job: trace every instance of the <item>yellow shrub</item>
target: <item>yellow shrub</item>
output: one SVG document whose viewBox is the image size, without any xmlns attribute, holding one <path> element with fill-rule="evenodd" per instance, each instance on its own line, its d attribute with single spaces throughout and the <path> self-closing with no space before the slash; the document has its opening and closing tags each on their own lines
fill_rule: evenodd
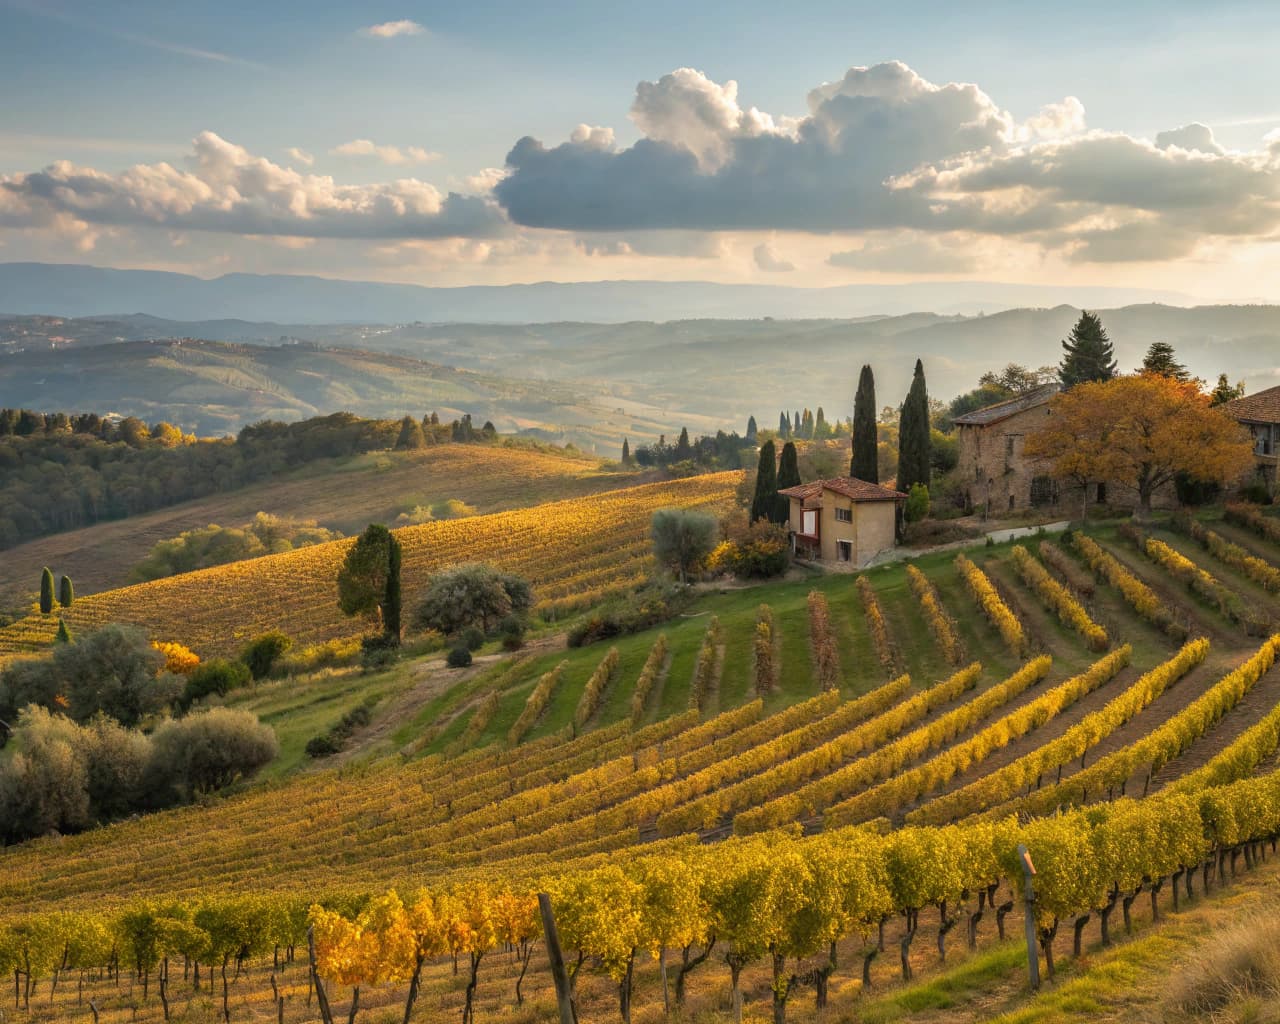
<svg viewBox="0 0 1280 1024">
<path fill-rule="evenodd" d="M 151 646 L 165 656 L 164 671 L 185 676 L 191 672 L 201 663 L 198 655 L 180 643 L 172 642 L 153 642 Z"/>
</svg>

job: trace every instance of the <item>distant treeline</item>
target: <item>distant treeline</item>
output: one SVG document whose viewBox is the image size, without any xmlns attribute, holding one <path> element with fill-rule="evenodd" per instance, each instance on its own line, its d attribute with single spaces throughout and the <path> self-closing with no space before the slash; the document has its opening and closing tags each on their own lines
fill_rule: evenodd
<svg viewBox="0 0 1280 1024">
<path fill-rule="evenodd" d="M 745 438 L 737 434 L 719 431 L 714 435 L 704 435 L 691 440 L 686 428 L 682 428 L 676 442 L 672 445 L 663 434 L 655 444 L 637 446 L 633 456 L 628 449 L 624 449 L 624 463 L 634 462 L 643 467 L 658 467 L 670 469 L 678 473 L 681 468 L 695 469 L 733 469 L 742 468 L 751 462 L 752 458 L 744 459 L 743 452 L 750 452 L 753 458 L 756 444 L 755 437 Z"/>
<path fill-rule="evenodd" d="M 129 516 L 268 480 L 311 461 L 397 448 L 408 449 L 455 442 L 483 442 L 498 437 L 491 423 L 473 428 L 470 415 L 445 423 L 433 412 L 420 421 L 407 416 L 402 420 L 365 419 L 345 412 L 291 423 L 264 421 L 243 428 L 235 438 L 198 439 L 165 422 L 149 426 L 135 416 L 122 419 L 93 414 L 46 413 L 0 408 L 0 550 L 44 535 Z"/>
</svg>

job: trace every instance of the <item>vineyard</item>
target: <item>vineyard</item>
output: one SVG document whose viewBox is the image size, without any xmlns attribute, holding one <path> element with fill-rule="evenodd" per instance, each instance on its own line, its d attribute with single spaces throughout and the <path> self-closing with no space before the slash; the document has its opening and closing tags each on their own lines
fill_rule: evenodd
<svg viewBox="0 0 1280 1024">
<path fill-rule="evenodd" d="M 1023 1005 L 1019 842 L 1031 849 L 1037 869 L 1036 937 L 1047 973 L 1087 972 L 1133 931 L 1270 878 L 1280 823 L 1280 604 L 1274 581 L 1280 550 L 1274 519 L 1238 509 L 1217 520 L 1167 522 L 925 556 L 910 564 L 705 593 L 688 613 L 655 630 L 576 650 L 531 651 L 479 671 L 391 728 L 389 755 L 260 783 L 230 796 L 0 853 L 0 967 L 14 977 L 15 1019 L 299 1021 L 554 1020 L 556 1006 L 534 893 L 550 892 L 581 1021 L 660 1021 L 666 1012 L 807 1018 L 826 1005 L 843 1018 L 902 1019 L 912 993 L 967 961 L 999 975 L 982 1018 Z M 639 488 L 539 509 L 403 531 L 406 572 L 426 572 L 460 544 L 533 577 L 543 601 L 570 603 L 642 571 L 646 510 L 663 505 L 710 506 L 727 501 L 735 479 L 727 475 Z M 236 599 L 311 631 L 312 638 L 337 635 L 318 582 L 300 587 L 280 564 L 281 583 L 226 582 L 182 641 L 216 646 L 219 606 Z M 146 604 L 178 598 L 149 591 Z"/>
<path fill-rule="evenodd" d="M 739 474 L 725 473 L 624 489 L 507 512 L 407 527 L 395 531 L 402 542 L 406 601 L 439 567 L 464 562 L 488 562 L 526 577 L 534 585 L 540 614 L 551 618 L 585 608 L 643 578 L 650 563 L 648 528 L 651 513 L 661 507 L 719 508 L 728 504 Z M 156 636 L 170 637 L 181 622 L 182 642 L 202 655 L 235 653 L 249 637 L 282 626 L 299 642 L 312 643 L 366 632 L 367 624 L 344 618 L 336 606 L 335 576 L 350 541 L 335 542 L 81 597 L 63 614 L 74 632 L 109 622 L 134 623 Z M 57 617 L 34 614 L 0 630 L 0 656 L 43 648 L 54 638 Z"/>
</svg>

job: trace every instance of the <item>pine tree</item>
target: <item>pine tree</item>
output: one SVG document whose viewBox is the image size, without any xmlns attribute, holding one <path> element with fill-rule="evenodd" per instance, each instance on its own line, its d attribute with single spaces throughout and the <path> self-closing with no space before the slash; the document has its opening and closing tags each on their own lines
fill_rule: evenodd
<svg viewBox="0 0 1280 1024">
<path fill-rule="evenodd" d="M 899 430 L 899 461 L 897 481 L 897 490 L 908 493 L 912 485 L 918 483 L 928 486 L 930 482 L 931 446 L 928 399 L 922 362 L 918 359 L 915 367 L 912 384 L 902 409 Z"/>
<path fill-rule="evenodd" d="M 749 444 L 753 444 L 757 443 L 758 433 L 758 428 L 754 415 L 749 417 L 747 426 L 745 439 Z"/>
<path fill-rule="evenodd" d="M 856 478 L 878 484 L 878 433 L 874 375 L 870 365 L 863 365 L 855 398 L 852 432 L 852 453 L 850 475 Z"/>
<path fill-rule="evenodd" d="M 1243 381 L 1232 386 L 1226 373 L 1222 373 L 1219 377 L 1216 385 L 1210 394 L 1210 405 L 1217 406 L 1244 397 L 1245 389 Z"/>
<path fill-rule="evenodd" d="M 62 608 L 70 608 L 74 601 L 74 589 L 70 577 L 66 575 L 62 575 L 59 582 L 59 592 L 58 601 Z"/>
<path fill-rule="evenodd" d="M 396 450 L 415 450 L 425 447 L 426 443 L 421 424 L 411 416 L 406 415 L 401 422 L 401 428 L 395 446 Z"/>
<path fill-rule="evenodd" d="M 675 457 L 676 461 L 684 461 L 692 458 L 692 449 L 687 429 L 688 428 L 682 427 L 675 449 Z"/>
<path fill-rule="evenodd" d="M 757 470 L 755 490 L 751 507 L 750 517 L 752 522 L 762 519 L 773 519 L 776 513 L 778 497 L 776 450 L 773 440 L 768 440 L 761 448 Z"/>
<path fill-rule="evenodd" d="M 1151 343 L 1138 372 L 1152 373 L 1185 383 L 1192 379 L 1188 369 L 1176 360 L 1173 347 L 1168 342 L 1159 341 Z"/>
<path fill-rule="evenodd" d="M 55 636 L 55 643 L 63 643 L 68 644 L 72 642 L 72 637 L 65 621 L 60 618 L 57 632 Z"/>
<path fill-rule="evenodd" d="M 49 567 L 44 567 L 42 571 L 40 587 L 39 607 L 42 614 L 51 614 L 54 602 L 54 577 Z"/>
<path fill-rule="evenodd" d="M 1084 382 L 1110 380 L 1116 376 L 1117 368 L 1112 345 L 1099 317 L 1083 310 L 1081 316 L 1073 328 L 1068 339 L 1062 342 L 1064 356 L 1059 369 L 1059 380 L 1064 390 Z"/>
<path fill-rule="evenodd" d="M 791 437 L 791 425 L 786 411 L 780 413 L 778 433 L 778 437 L 785 440 Z"/>
<path fill-rule="evenodd" d="M 633 458 L 629 447 L 629 443 L 628 439 L 624 437 L 621 455 L 621 464 L 629 468 L 633 463 Z"/>
<path fill-rule="evenodd" d="M 347 552 L 337 576 L 338 604 L 346 615 L 376 614 L 386 640 L 398 645 L 401 627 L 401 544 L 382 524 L 370 524 Z"/>
</svg>

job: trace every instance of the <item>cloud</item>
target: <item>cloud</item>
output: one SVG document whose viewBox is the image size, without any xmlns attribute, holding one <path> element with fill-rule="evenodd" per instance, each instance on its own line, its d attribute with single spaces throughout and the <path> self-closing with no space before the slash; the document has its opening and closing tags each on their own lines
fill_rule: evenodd
<svg viewBox="0 0 1280 1024">
<path fill-rule="evenodd" d="M 440 159 L 441 154 L 417 146 L 399 147 L 392 145 L 379 145 L 368 139 L 359 139 L 339 145 L 330 150 L 331 154 L 347 156 L 375 156 L 388 165 L 401 165 L 409 163 L 426 163 Z"/>
<path fill-rule="evenodd" d="M 859 247 L 828 255 L 827 264 L 838 268 L 886 273 L 947 274 L 971 272 L 980 265 L 973 238 L 954 235 L 936 236 L 918 233 L 894 234 L 865 239 Z"/>
<path fill-rule="evenodd" d="M 314 156 L 311 154 L 297 147 L 291 147 L 285 151 L 291 158 L 308 167 L 312 166 L 314 162 Z"/>
<path fill-rule="evenodd" d="M 1194 122 L 1179 128 L 1158 133 L 1155 142 L 1157 148 L 1162 149 L 1177 147 L 1188 151 L 1205 153 L 1221 156 L 1226 152 L 1217 144 L 1211 128 L 1201 123 Z"/>
<path fill-rule="evenodd" d="M 165 163 L 136 166 L 115 175 L 61 161 L 38 172 L 0 177 L 0 227 L 46 226 L 70 220 L 82 225 L 140 227 L 306 238 L 402 239 L 410 238 L 491 237 L 509 230 L 501 211 L 487 198 L 442 192 L 430 184 L 411 178 L 370 185 L 339 185 L 332 177 L 299 172 L 276 164 L 206 130 L 197 136 L 184 169 Z"/>
<path fill-rule="evenodd" d="M 942 235 L 959 232 L 1026 241 L 1079 260 L 1179 258 L 1212 236 L 1268 238 L 1280 232 L 1280 136 L 1254 153 L 1226 153 L 1204 125 L 1192 124 L 1158 135 L 1155 143 L 1114 132 L 1090 131 L 1079 99 L 1068 96 L 1020 122 L 974 83 L 931 83 L 900 61 L 850 69 L 841 79 L 810 89 L 804 117 L 775 116 L 740 102 L 737 82 L 717 83 L 698 70 L 683 68 L 638 86 L 630 114 L 642 137 L 625 149 L 581 129 L 556 146 L 525 136 L 507 153 L 507 173 L 493 193 L 515 223 L 529 227 L 589 232 L 633 232 L 642 230 L 783 231 L 829 234 L 900 230 Z M 857 249 L 852 262 L 890 255 Z M 920 253 L 937 264 L 943 253 Z"/>
<path fill-rule="evenodd" d="M 371 38 L 386 39 L 402 36 L 412 36 L 422 34 L 426 31 L 423 25 L 411 20 L 403 19 L 376 24 L 362 29 L 361 34 Z"/>
<path fill-rule="evenodd" d="M 781 257 L 772 241 L 768 241 L 758 244 L 753 251 L 754 263 L 758 269 L 768 272 L 790 272 L 795 270 L 795 265 Z"/>
</svg>

